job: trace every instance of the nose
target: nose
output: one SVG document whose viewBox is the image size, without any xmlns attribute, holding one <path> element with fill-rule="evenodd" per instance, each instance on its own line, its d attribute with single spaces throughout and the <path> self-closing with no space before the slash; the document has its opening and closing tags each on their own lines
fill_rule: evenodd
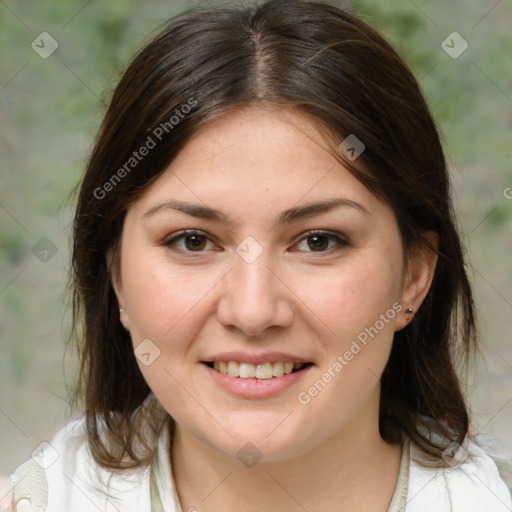
<svg viewBox="0 0 512 512">
<path fill-rule="evenodd" d="M 293 294 L 282 281 L 276 270 L 271 268 L 267 259 L 263 254 L 255 261 L 249 264 L 236 254 L 234 267 L 224 278 L 224 286 L 217 310 L 217 317 L 224 326 L 235 327 L 249 336 L 259 336 L 271 327 L 287 327 L 293 322 Z"/>
</svg>

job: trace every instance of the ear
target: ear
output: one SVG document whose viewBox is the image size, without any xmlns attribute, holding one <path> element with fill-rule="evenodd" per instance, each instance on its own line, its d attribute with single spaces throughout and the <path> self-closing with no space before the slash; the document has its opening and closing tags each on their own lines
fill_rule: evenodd
<svg viewBox="0 0 512 512">
<path fill-rule="evenodd" d="M 129 320 L 127 311 L 125 307 L 121 275 L 120 263 L 119 259 L 115 257 L 113 247 L 107 251 L 106 260 L 107 266 L 110 276 L 113 289 L 117 299 L 120 312 L 120 320 L 126 330 L 129 331 Z"/>
<path fill-rule="evenodd" d="M 401 300 L 403 309 L 396 323 L 396 330 L 400 330 L 406 326 L 413 318 L 413 314 L 406 313 L 406 309 L 410 308 L 414 312 L 418 311 L 430 288 L 435 272 L 438 257 L 437 252 L 439 244 L 439 236 L 437 232 L 432 231 L 422 232 L 422 238 L 424 238 L 426 243 L 412 248 L 407 259 L 404 277 L 404 285 Z"/>
<path fill-rule="evenodd" d="M 119 262 L 115 260 L 114 253 L 114 249 L 110 248 L 107 253 L 106 258 L 107 268 L 109 272 L 111 278 L 111 282 L 120 308 L 123 308 L 122 291 L 122 283 L 121 279 L 120 274 Z"/>
</svg>

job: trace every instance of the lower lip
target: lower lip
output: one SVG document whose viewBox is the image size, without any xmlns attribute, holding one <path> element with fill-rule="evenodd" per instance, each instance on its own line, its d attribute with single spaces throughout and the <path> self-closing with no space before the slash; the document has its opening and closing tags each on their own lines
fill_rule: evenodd
<svg viewBox="0 0 512 512">
<path fill-rule="evenodd" d="M 314 365 L 310 365 L 298 371 L 278 377 L 274 377 L 270 379 L 242 378 L 238 377 L 231 377 L 215 370 L 204 363 L 201 363 L 206 369 L 217 384 L 232 394 L 244 398 L 252 399 L 261 398 L 268 398 L 276 395 L 298 383 L 308 372 Z"/>
</svg>

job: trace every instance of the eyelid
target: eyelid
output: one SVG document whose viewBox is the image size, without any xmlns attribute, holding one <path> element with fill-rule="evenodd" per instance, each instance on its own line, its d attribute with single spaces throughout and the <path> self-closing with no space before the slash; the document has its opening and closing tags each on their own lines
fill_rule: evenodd
<svg viewBox="0 0 512 512">
<path fill-rule="evenodd" d="M 302 233 L 293 244 L 294 247 L 311 237 L 318 236 L 324 236 L 337 244 L 337 247 L 332 248 L 322 251 L 302 251 L 306 252 L 316 253 L 320 254 L 333 252 L 332 251 L 349 245 L 349 242 L 345 236 L 340 233 L 326 230 L 315 229 Z M 175 242 L 188 236 L 198 235 L 206 238 L 208 242 L 215 244 L 214 237 L 204 231 L 196 229 L 186 229 L 174 233 L 163 240 L 162 245 L 169 247 L 173 245 L 182 252 L 193 254 L 194 253 L 199 254 L 206 251 L 206 249 L 201 251 L 190 251 L 179 248 Z"/>
<path fill-rule="evenodd" d="M 177 245 L 176 242 L 177 241 L 188 236 L 198 235 L 206 238 L 208 242 L 214 244 L 214 237 L 207 233 L 201 230 L 195 229 L 186 229 L 174 233 L 163 240 L 162 245 L 169 247 L 173 245 Z M 182 249 L 177 248 L 183 252 L 192 253 L 197 252 L 195 253 L 199 254 L 206 251 L 186 251 Z"/>
<path fill-rule="evenodd" d="M 336 242 L 338 246 L 338 249 L 349 245 L 349 241 L 345 236 L 340 233 L 335 232 L 326 230 L 317 230 L 308 231 L 300 235 L 300 236 L 294 244 L 294 246 L 307 239 L 314 236 L 324 236 Z M 322 251 L 304 251 L 307 252 L 317 253 L 319 254 L 333 252 L 331 251 L 337 249 L 335 248 Z"/>
</svg>

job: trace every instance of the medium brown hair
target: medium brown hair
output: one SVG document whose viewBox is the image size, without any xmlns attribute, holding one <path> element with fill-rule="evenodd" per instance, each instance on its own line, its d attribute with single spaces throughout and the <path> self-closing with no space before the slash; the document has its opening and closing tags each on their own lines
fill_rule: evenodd
<svg viewBox="0 0 512 512">
<path fill-rule="evenodd" d="M 374 193 L 394 208 L 406 252 L 424 241 L 421 234 L 430 229 L 439 233 L 438 263 L 429 293 L 413 321 L 404 329 L 396 333 L 390 357 L 382 377 L 380 429 L 384 439 L 392 440 L 393 432 L 402 431 L 427 453 L 437 458 L 452 441 L 461 444 L 468 433 L 468 412 L 455 367 L 467 358 L 474 341 L 475 323 L 472 295 L 451 203 L 447 167 L 436 127 L 414 76 L 390 45 L 368 25 L 345 10 L 324 3 L 277 0 L 257 6 L 200 10 L 177 17 L 134 58 L 115 89 L 81 184 L 74 223 L 72 270 L 74 333 L 79 339 L 82 360 L 76 395 L 83 398 L 90 446 L 94 459 L 103 466 L 117 468 L 142 465 L 150 460 L 151 447 L 141 429 L 147 419 L 156 434 L 166 418 L 148 398 L 151 392 L 138 368 L 130 337 L 121 324 L 106 254 L 110 249 L 117 258 L 124 217 L 130 205 L 146 187 L 162 173 L 200 126 L 234 109 L 253 105 L 297 109 L 326 130 L 337 144 L 353 133 L 365 144 L 365 151 L 352 163 L 338 150 L 337 157 Z M 157 143 L 143 159 L 130 160 L 150 136 Z M 109 434 L 109 442 L 105 442 L 102 432 Z M 147 450 L 134 450 L 136 444 Z"/>
</svg>

